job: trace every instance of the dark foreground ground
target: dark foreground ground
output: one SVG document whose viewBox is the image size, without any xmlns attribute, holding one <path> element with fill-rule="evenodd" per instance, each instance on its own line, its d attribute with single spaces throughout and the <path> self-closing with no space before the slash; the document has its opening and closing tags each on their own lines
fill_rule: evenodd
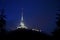
<svg viewBox="0 0 60 40">
<path fill-rule="evenodd" d="M 30 30 L 24 29 L 17 29 L 17 30 L 5 33 L 1 33 L 0 38 L 2 40 L 53 40 L 52 37 L 46 34 L 39 32 Z"/>
</svg>

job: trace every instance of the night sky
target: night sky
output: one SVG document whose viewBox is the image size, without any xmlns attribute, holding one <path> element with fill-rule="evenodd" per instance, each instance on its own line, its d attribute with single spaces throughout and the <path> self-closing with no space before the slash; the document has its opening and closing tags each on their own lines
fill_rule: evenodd
<svg viewBox="0 0 60 40">
<path fill-rule="evenodd" d="M 58 6 L 58 4 L 59 2 L 55 0 L 0 0 L 0 8 L 5 8 L 5 12 L 7 19 L 6 17 L 7 23 L 7 25 L 6 30 L 10 31 L 11 30 L 15 30 L 18 25 L 19 25 L 21 16 L 21 12 L 22 12 L 21 8 L 24 8 L 24 21 L 25 25 L 29 28 L 36 28 L 36 26 L 40 26 L 39 29 L 40 29 L 44 32 L 50 34 L 56 27 L 56 22 L 55 24 L 56 20 L 56 10 Z"/>
</svg>

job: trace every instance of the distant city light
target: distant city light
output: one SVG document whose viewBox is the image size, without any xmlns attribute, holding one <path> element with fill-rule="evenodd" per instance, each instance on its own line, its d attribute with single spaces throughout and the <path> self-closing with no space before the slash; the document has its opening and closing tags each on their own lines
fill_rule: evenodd
<svg viewBox="0 0 60 40">
<path fill-rule="evenodd" d="M 40 30 L 34 29 L 31 30 L 35 31 L 39 31 Z"/>
</svg>

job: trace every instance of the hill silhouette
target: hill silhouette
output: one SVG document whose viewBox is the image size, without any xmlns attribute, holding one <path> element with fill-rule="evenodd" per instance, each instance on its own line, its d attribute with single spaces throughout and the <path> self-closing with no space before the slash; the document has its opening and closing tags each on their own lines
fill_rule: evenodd
<svg viewBox="0 0 60 40">
<path fill-rule="evenodd" d="M 50 36 L 40 32 L 30 30 L 26 29 L 16 29 L 18 30 L 11 31 L 7 33 L 4 37 L 4 39 L 8 40 L 6 39 L 10 40 L 14 39 L 15 40 L 50 40 L 52 38 Z"/>
</svg>

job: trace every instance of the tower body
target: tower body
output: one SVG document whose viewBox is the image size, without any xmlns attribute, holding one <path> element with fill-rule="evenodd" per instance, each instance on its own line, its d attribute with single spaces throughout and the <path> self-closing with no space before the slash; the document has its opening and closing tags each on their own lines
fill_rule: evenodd
<svg viewBox="0 0 60 40">
<path fill-rule="evenodd" d="M 18 27 L 17 26 L 17 30 L 18 28 L 22 28 L 27 29 L 27 28 L 24 23 L 23 14 L 23 7 L 22 10 L 21 21 Z"/>
</svg>

